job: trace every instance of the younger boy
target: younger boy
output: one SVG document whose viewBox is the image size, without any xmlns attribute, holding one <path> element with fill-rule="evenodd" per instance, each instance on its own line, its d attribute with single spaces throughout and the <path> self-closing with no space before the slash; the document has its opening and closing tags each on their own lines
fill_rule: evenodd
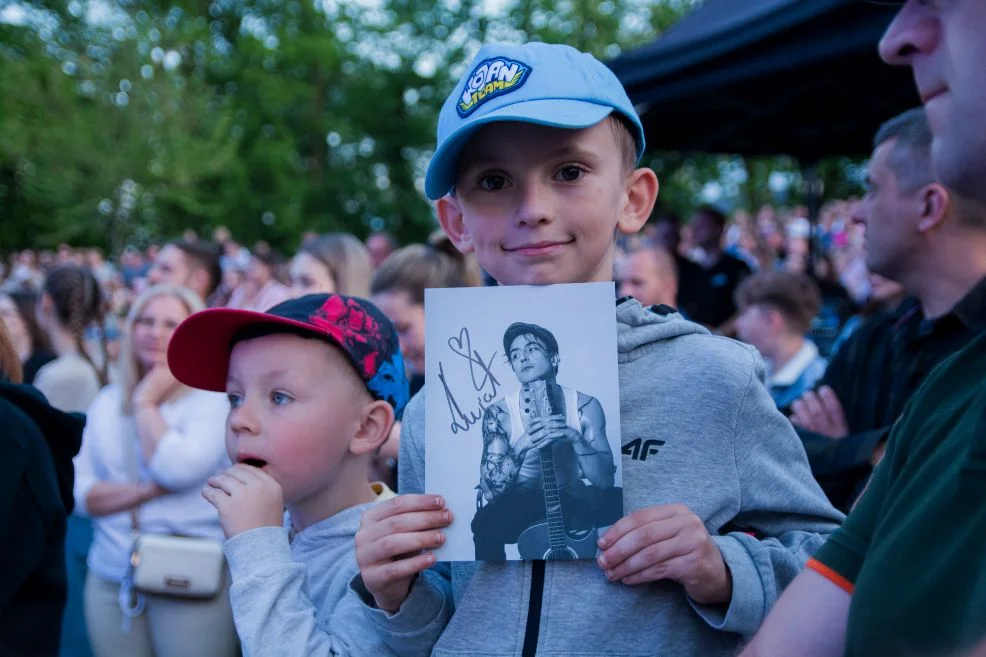
<svg viewBox="0 0 986 657">
<path fill-rule="evenodd" d="M 769 271 L 759 273 L 745 279 L 736 290 L 736 304 L 740 313 L 736 321 L 738 338 L 756 348 L 767 362 L 767 389 L 780 410 L 789 411 L 792 404 L 813 388 L 825 373 L 827 362 L 820 354 L 816 344 L 804 337 L 821 308 L 821 295 L 817 285 L 807 276 L 779 271 Z"/>
<path fill-rule="evenodd" d="M 841 520 L 812 478 L 800 440 L 764 390 L 764 364 L 754 349 L 717 336 L 665 309 L 647 310 L 630 298 L 617 303 L 624 508 L 627 514 L 600 537 L 597 561 L 455 563 L 434 568 L 433 548 L 443 543 L 443 528 L 456 521 L 435 495 L 403 495 L 368 510 L 355 539 L 361 574 L 352 585 L 384 640 L 405 655 L 644 655 L 717 657 L 734 654 L 742 638 L 753 634 L 781 590 Z M 440 113 L 437 149 L 424 186 L 437 205 L 441 226 L 461 252 L 475 252 L 482 267 L 504 285 L 612 281 L 616 232 L 637 233 L 650 214 L 658 192 L 655 173 L 635 166 L 644 148 L 642 126 L 617 78 L 598 60 L 563 45 L 484 46 Z M 424 492 L 424 398 L 419 394 L 410 404 L 402 427 L 400 490 Z"/>
<path fill-rule="evenodd" d="M 345 590 L 357 570 L 353 554 L 353 539 L 361 514 L 377 502 L 394 496 L 384 485 L 371 485 L 366 478 L 373 455 L 388 436 L 408 397 L 408 384 L 395 330 L 385 316 L 367 300 L 319 293 L 284 302 L 263 313 L 230 309 L 211 309 L 192 316 L 177 328 L 169 347 L 169 365 L 176 378 L 189 386 L 227 393 L 230 403 L 225 442 L 234 467 L 210 479 L 202 495 L 217 508 L 226 537 L 225 550 L 232 578 L 231 599 L 235 623 L 246 655 L 390 655 L 367 625 L 355 600 Z M 291 531 L 283 526 L 285 504 L 290 518 Z"/>
</svg>

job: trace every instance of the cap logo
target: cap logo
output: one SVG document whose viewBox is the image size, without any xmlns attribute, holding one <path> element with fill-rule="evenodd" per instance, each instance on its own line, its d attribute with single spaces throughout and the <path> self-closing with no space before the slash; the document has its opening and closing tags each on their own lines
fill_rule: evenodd
<svg viewBox="0 0 986 657">
<path fill-rule="evenodd" d="M 467 117 L 487 101 L 519 89 L 526 81 L 532 68 L 520 61 L 500 57 L 485 60 L 478 64 L 469 76 L 462 94 L 456 106 L 458 115 L 463 118 Z"/>
</svg>

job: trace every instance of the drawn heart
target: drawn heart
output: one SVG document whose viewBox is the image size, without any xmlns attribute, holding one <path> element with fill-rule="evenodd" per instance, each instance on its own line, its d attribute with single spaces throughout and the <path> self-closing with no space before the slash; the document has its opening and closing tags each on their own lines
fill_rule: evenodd
<svg viewBox="0 0 986 657">
<path fill-rule="evenodd" d="M 448 345 L 453 352 L 463 357 L 468 358 L 470 357 L 471 340 L 467 328 L 463 327 L 457 337 L 453 336 L 448 339 Z"/>
</svg>

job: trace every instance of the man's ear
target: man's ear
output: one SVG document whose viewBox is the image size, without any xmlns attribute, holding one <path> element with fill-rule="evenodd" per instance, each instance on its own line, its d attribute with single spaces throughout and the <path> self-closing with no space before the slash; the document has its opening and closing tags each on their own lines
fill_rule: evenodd
<svg viewBox="0 0 986 657">
<path fill-rule="evenodd" d="M 783 331 L 786 322 L 781 312 L 774 308 L 769 307 L 765 307 L 763 311 L 768 324 L 772 332 L 779 333 Z"/>
<path fill-rule="evenodd" d="M 463 254 L 474 252 L 474 247 L 470 231 L 464 222 L 464 217 L 460 201 L 452 195 L 447 195 L 436 202 L 435 207 L 439 222 L 443 230 L 455 247 Z"/>
<path fill-rule="evenodd" d="M 375 452 L 389 437 L 395 418 L 393 407 L 387 402 L 380 400 L 374 400 L 364 408 L 363 417 L 355 435 L 350 443 L 349 450 L 353 455 L 361 455 Z"/>
<path fill-rule="evenodd" d="M 920 191 L 921 214 L 917 229 L 922 233 L 927 233 L 941 226 L 947 217 L 951 204 L 950 192 L 943 186 L 936 182 L 926 186 Z"/>
<path fill-rule="evenodd" d="M 638 168 L 631 173 L 627 180 L 626 191 L 617 226 L 618 231 L 628 235 L 635 234 L 640 231 L 652 213 L 659 191 L 659 183 L 655 172 L 648 168 Z"/>
</svg>

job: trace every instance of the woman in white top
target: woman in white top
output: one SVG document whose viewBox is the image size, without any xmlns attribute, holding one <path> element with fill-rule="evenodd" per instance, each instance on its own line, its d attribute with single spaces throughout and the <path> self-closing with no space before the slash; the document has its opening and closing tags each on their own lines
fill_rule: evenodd
<svg viewBox="0 0 986 657">
<path fill-rule="evenodd" d="M 123 655 L 146 657 L 221 657 L 239 652 L 225 585 L 219 595 L 206 601 L 142 594 L 143 613 L 131 612 L 129 596 L 120 592 L 128 571 L 135 537 L 131 527 L 131 511 L 137 508 L 140 533 L 175 534 L 223 539 L 218 513 L 199 493 L 209 476 L 230 466 L 224 445 L 225 421 L 229 405 L 222 394 L 190 389 L 178 383 L 168 368 L 166 354 L 173 331 L 184 318 L 203 308 L 202 301 L 188 289 L 164 285 L 149 288 L 135 302 L 128 317 L 120 357 L 120 381 L 103 388 L 89 410 L 81 451 L 76 458 L 75 504 L 94 519 L 94 538 L 88 561 L 89 571 L 85 588 L 86 622 L 96 657 Z"/>
</svg>

